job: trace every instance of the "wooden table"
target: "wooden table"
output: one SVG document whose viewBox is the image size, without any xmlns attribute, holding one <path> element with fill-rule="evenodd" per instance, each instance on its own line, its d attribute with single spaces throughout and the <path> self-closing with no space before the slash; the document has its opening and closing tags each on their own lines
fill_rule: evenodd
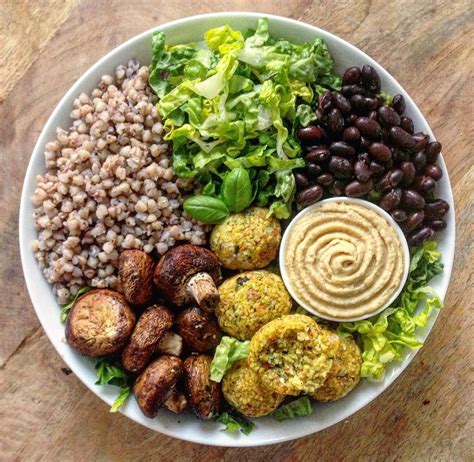
<svg viewBox="0 0 474 462">
<path fill-rule="evenodd" d="M 469 0 L 411 1 L 287 1 L 148 1 L 0 0 L 0 144 L 2 180 L 0 184 L 0 327 L 0 460 L 60 460 L 65 461 L 118 460 L 203 461 L 216 460 L 243 461 L 442 460 L 473 460 L 472 345 L 473 317 L 472 267 L 473 258 L 472 231 L 474 170 L 472 161 L 473 115 L 473 5 Z M 349 419 L 318 434 L 287 443 L 253 449 L 229 449 L 191 444 L 167 437 L 142 427 L 121 415 L 110 414 L 106 406 L 71 374 L 54 350 L 38 323 L 25 288 L 18 251 L 18 205 L 23 178 L 35 142 L 44 124 L 61 97 L 82 73 L 107 52 L 134 35 L 154 26 L 186 15 L 225 10 L 251 10 L 278 14 L 306 21 L 332 32 L 360 47 L 390 71 L 414 98 L 442 143 L 455 197 L 457 221 L 457 254 L 446 305 L 426 345 L 396 383 L 370 405 Z"/>
</svg>

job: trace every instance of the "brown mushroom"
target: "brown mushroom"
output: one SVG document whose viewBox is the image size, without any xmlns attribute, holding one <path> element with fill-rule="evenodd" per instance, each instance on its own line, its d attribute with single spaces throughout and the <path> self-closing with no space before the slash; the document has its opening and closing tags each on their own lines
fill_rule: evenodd
<svg viewBox="0 0 474 462">
<path fill-rule="evenodd" d="M 154 261 L 148 254 L 140 250 L 125 250 L 120 254 L 119 261 L 119 276 L 122 290 L 126 299 L 129 303 L 140 305 L 146 304 L 151 300 L 153 292 L 153 275 Z"/>
<path fill-rule="evenodd" d="M 127 341 L 132 333 L 136 320 L 133 312 L 128 305 L 123 295 L 117 292 L 107 289 L 96 289 L 88 292 L 79 298 L 70 311 L 67 318 L 65 332 L 67 343 L 82 354 L 89 356 L 100 356 L 113 353 L 121 349 Z"/>
<path fill-rule="evenodd" d="M 214 308 L 219 300 L 219 294 L 216 285 L 220 280 L 220 269 L 217 257 L 207 249 L 193 245 L 182 245 L 169 250 L 160 260 L 156 266 L 154 274 L 154 283 L 168 300 L 175 305 L 180 306 L 190 303 L 195 302 L 203 309 L 210 310 Z"/>
<path fill-rule="evenodd" d="M 200 308 L 194 307 L 186 309 L 179 314 L 176 319 L 176 324 L 178 333 L 183 339 L 186 345 L 193 351 L 203 353 L 216 347 L 220 342 L 222 335 L 216 319 L 213 315 L 204 313 Z"/>
<path fill-rule="evenodd" d="M 176 387 L 175 387 L 169 397 L 164 401 L 163 406 L 169 410 L 174 413 L 180 413 L 185 410 L 188 406 L 188 402 L 184 393 Z"/>
<path fill-rule="evenodd" d="M 187 398 L 195 414 L 202 420 L 210 420 L 219 415 L 222 403 L 222 395 L 220 383 L 210 380 L 210 365 L 212 360 L 210 356 L 193 354 L 184 361 L 184 375 Z"/>
<path fill-rule="evenodd" d="M 129 342 L 122 353 L 122 363 L 125 369 L 134 373 L 140 372 L 148 363 L 155 352 L 158 348 L 160 342 L 164 336 L 171 328 L 173 324 L 174 315 L 170 310 L 163 306 L 153 305 L 145 310 L 139 319 L 132 334 Z"/>
<path fill-rule="evenodd" d="M 173 393 L 175 387 L 183 372 L 182 361 L 175 356 L 163 355 L 150 364 L 140 375 L 134 383 L 133 389 L 139 407 L 146 416 L 151 418 L 155 417 L 159 409 L 163 404 Z"/>
</svg>

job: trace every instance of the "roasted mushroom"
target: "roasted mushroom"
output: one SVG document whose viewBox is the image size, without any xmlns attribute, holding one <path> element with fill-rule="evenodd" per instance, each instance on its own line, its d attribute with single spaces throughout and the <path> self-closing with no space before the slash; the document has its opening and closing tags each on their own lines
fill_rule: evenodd
<svg viewBox="0 0 474 462">
<path fill-rule="evenodd" d="M 145 415 L 151 418 L 155 417 L 162 404 L 172 396 L 175 387 L 183 372 L 182 362 L 177 356 L 163 355 L 150 364 L 140 375 L 134 383 L 133 390 L 140 408 Z"/>
<path fill-rule="evenodd" d="M 183 339 L 186 345 L 193 351 L 203 353 L 212 349 L 218 345 L 222 335 L 217 322 L 213 315 L 204 313 L 200 308 L 195 307 L 186 309 L 177 316 L 176 321 L 177 330 L 179 334 Z"/>
<path fill-rule="evenodd" d="M 153 292 L 153 275 L 154 261 L 148 254 L 140 250 L 126 250 L 120 254 L 119 261 L 119 276 L 123 292 L 126 299 L 129 303 L 140 305 L 146 304 L 151 300 Z"/>
<path fill-rule="evenodd" d="M 149 362 L 153 353 L 157 350 L 160 342 L 163 337 L 172 328 L 174 316 L 172 312 L 163 306 L 153 305 L 145 310 L 139 319 L 132 334 L 129 342 L 122 353 L 122 364 L 126 370 L 136 373 L 141 371 Z"/>
<path fill-rule="evenodd" d="M 95 289 L 80 297 L 69 312 L 66 323 L 65 334 L 67 343 L 82 354 L 89 356 L 100 356 L 113 353 L 121 349 L 127 341 L 132 333 L 136 321 L 135 316 L 122 294 L 108 289 Z"/>
<path fill-rule="evenodd" d="M 184 361 L 184 373 L 186 392 L 188 400 L 195 414 L 202 420 L 210 420 L 219 415 L 221 410 L 222 396 L 220 383 L 210 380 L 210 365 L 212 360 L 210 356 L 193 354 Z"/>
<path fill-rule="evenodd" d="M 176 387 L 175 387 L 169 397 L 164 401 L 163 406 L 169 410 L 174 413 L 180 413 L 188 407 L 188 402 L 184 393 Z"/>
<path fill-rule="evenodd" d="M 169 250 L 160 260 L 154 270 L 154 280 L 155 284 L 169 301 L 175 305 L 182 306 L 195 301 L 202 309 L 212 310 L 220 300 L 216 285 L 220 280 L 220 269 L 218 260 L 213 253 L 204 248 L 193 245 L 182 245 Z"/>
</svg>

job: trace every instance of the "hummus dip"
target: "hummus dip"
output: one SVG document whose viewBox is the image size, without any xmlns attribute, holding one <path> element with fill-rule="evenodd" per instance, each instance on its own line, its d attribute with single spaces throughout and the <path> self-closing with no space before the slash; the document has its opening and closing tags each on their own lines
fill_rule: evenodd
<svg viewBox="0 0 474 462">
<path fill-rule="evenodd" d="M 400 239 L 396 231 L 389 222 L 375 211 L 362 205 L 342 201 L 327 203 L 313 209 L 299 218 L 293 225 L 290 231 L 284 256 L 284 262 L 288 276 L 288 280 L 295 297 L 319 313 L 341 320 L 368 315 L 378 310 L 389 301 L 401 284 L 404 271 L 405 257 Z"/>
</svg>

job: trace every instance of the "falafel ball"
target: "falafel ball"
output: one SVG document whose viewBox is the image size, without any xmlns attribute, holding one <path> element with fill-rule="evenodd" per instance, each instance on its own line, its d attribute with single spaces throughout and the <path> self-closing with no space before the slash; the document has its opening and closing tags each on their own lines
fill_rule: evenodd
<svg viewBox="0 0 474 462">
<path fill-rule="evenodd" d="M 337 338 L 335 343 L 337 345 L 331 368 L 323 385 L 309 396 L 319 401 L 332 401 L 340 399 L 347 395 L 360 381 L 360 373 L 362 360 L 360 348 L 352 337 L 341 337 L 329 329 L 323 328 L 327 333 L 329 337 L 333 339 Z"/>
<path fill-rule="evenodd" d="M 283 316 L 270 322 L 259 329 L 250 341 L 248 361 L 249 365 L 258 376 L 263 386 L 270 390 L 278 393 L 297 396 L 302 393 L 309 394 L 314 393 L 325 381 L 331 368 L 334 354 L 334 343 L 329 338 L 328 334 L 309 316 L 294 314 Z"/>
<path fill-rule="evenodd" d="M 247 361 L 243 360 L 236 363 L 225 375 L 222 382 L 222 389 L 224 397 L 228 403 L 240 413 L 245 416 L 250 417 L 259 417 L 267 415 L 274 411 L 281 403 L 285 397 L 283 394 L 269 391 L 261 385 L 258 376 L 248 365 Z"/>
<path fill-rule="evenodd" d="M 252 207 L 242 212 L 230 215 L 222 222 L 214 227 L 210 239 L 210 246 L 225 268 L 236 270 L 248 270 L 264 268 L 276 257 L 281 237 L 281 228 L 277 219 L 269 214 L 269 210 L 265 208 Z"/>
<path fill-rule="evenodd" d="M 225 281 L 219 288 L 220 301 L 216 307 L 216 315 L 221 329 L 228 334 L 241 340 L 250 340 L 255 333 L 264 325 L 274 319 L 290 313 L 292 305 L 291 297 L 287 291 L 281 278 L 277 275 L 265 270 L 258 270 L 239 274 Z"/>
</svg>

